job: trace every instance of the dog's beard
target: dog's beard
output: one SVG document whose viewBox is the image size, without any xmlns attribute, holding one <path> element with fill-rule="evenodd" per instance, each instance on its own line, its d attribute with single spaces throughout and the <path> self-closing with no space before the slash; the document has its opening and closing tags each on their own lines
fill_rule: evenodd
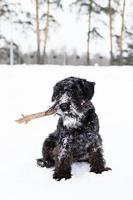
<svg viewBox="0 0 133 200">
<path fill-rule="evenodd" d="M 76 128 L 80 126 L 81 124 L 81 120 L 83 115 L 80 113 L 79 112 L 79 116 L 77 112 L 76 113 L 71 110 L 72 111 L 68 112 L 57 111 L 57 114 L 62 118 L 63 124 L 65 127 L 70 128 Z"/>
<path fill-rule="evenodd" d="M 63 125 L 69 129 L 70 128 L 76 128 L 80 126 L 81 125 L 80 118 L 73 117 L 67 116 L 66 115 L 63 119 Z"/>
<path fill-rule="evenodd" d="M 62 117 L 63 124 L 65 127 L 70 128 L 76 128 L 80 126 L 81 124 L 81 120 L 83 116 L 83 113 L 78 111 L 76 108 L 76 106 L 72 103 L 71 102 L 70 109 L 70 110 L 65 112 L 64 113 L 61 109 L 57 110 L 57 114 L 60 115 L 61 119 Z"/>
<path fill-rule="evenodd" d="M 81 124 L 81 120 L 83 116 L 83 112 L 79 111 L 79 110 L 72 100 L 72 98 L 65 93 L 66 94 L 63 94 L 61 98 L 57 101 L 59 102 L 55 102 L 56 113 L 54 113 L 58 115 L 62 118 L 63 124 L 63 125 L 69 129 L 70 128 L 76 128 L 80 126 Z M 63 104 L 67 104 L 69 105 L 69 109 L 64 111 L 61 109 L 61 105 Z"/>
</svg>

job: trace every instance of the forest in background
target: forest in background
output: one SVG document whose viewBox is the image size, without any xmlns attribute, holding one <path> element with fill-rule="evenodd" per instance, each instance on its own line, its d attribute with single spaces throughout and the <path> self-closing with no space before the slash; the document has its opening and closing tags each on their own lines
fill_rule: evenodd
<svg viewBox="0 0 133 200">
<path fill-rule="evenodd" d="M 133 65 L 133 26 L 131 22 L 133 16 L 132 9 L 127 8 L 127 2 L 129 6 L 129 1 L 123 0 L 72 0 L 67 9 L 74 13 L 79 19 L 86 20 L 86 48 L 83 53 L 78 53 L 77 49 L 73 49 L 71 53 L 67 52 L 64 46 L 60 46 L 60 51 L 53 49 L 47 51 L 49 43 L 49 39 L 53 36 L 52 30 L 61 28 L 60 22 L 56 18 L 56 13 L 60 12 L 65 13 L 66 9 L 64 5 L 65 0 L 31 0 L 31 9 L 26 9 L 26 7 L 22 6 L 22 2 L 18 0 L 13 2 L 10 0 L 1 0 L 0 3 L 0 64 L 46 64 L 69 65 L 102 65 L 100 66 L 109 65 Z M 23 39 L 23 36 L 28 39 L 21 41 L 25 43 L 32 34 L 33 39 L 33 43 L 35 43 L 35 48 L 25 53 L 19 42 L 12 37 L 12 32 L 18 32 L 19 37 Z M 109 44 L 107 49 L 108 55 L 102 55 L 101 51 L 92 54 L 93 41 L 100 40 Z M 4 23 L 6 27 L 10 26 L 10 39 L 3 33 L 2 26 Z M 104 32 L 108 32 L 108 37 L 105 41 Z M 130 8 L 133 4 L 131 1 Z M 67 31 L 72 31 L 71 28 Z M 119 25 L 117 21 L 119 18 Z"/>
</svg>

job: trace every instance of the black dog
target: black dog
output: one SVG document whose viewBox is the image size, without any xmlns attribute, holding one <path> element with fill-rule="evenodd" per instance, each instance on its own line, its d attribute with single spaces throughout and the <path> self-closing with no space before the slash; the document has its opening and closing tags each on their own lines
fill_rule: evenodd
<svg viewBox="0 0 133 200">
<path fill-rule="evenodd" d="M 105 161 L 103 157 L 102 142 L 101 136 L 99 134 L 99 123 L 97 114 L 95 113 L 95 109 L 91 101 L 94 94 L 94 89 L 95 83 L 87 81 L 88 80 L 73 77 L 69 77 L 59 82 L 55 85 L 52 100 L 54 104 L 50 110 L 51 113 L 55 113 L 60 116 L 57 127 L 56 131 L 50 135 L 44 142 L 42 152 L 43 158 L 37 160 L 38 165 L 42 167 L 55 167 L 53 178 L 57 180 L 61 180 L 63 178 L 67 179 L 71 178 L 71 167 L 72 163 L 80 161 L 80 162 L 84 161 L 90 163 L 90 171 L 96 173 L 101 173 L 110 169 L 105 166 Z"/>
</svg>

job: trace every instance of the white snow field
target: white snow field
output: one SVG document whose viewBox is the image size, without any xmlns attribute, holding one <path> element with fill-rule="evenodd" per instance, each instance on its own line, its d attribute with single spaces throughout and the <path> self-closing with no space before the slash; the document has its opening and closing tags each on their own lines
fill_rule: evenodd
<svg viewBox="0 0 133 200">
<path fill-rule="evenodd" d="M 0 154 L 0 200 L 7 200 L 69 200 L 73 199 L 78 200 L 88 199 L 93 200 L 133 200 L 133 67 L 99 67 L 49 66 L 0 66 Z M 46 110 L 51 104 L 51 98 L 53 86 L 56 82 L 70 76 L 74 76 L 84 78 L 96 82 L 95 90 L 95 94 L 92 100 L 94 104 L 100 120 L 100 133 L 103 139 L 104 153 L 107 164 L 113 171 L 105 172 L 99 175 L 89 172 L 89 165 L 84 163 L 80 164 L 74 164 L 72 168 L 72 178 L 66 181 L 62 180 L 58 182 L 52 179 L 53 169 L 38 168 L 36 164 L 36 158 L 41 158 L 41 150 L 43 141 L 51 132 L 55 130 L 58 117 L 51 116 L 34 120 L 25 125 L 19 125 L 14 120 L 19 118 L 21 114 L 29 114 Z"/>
</svg>

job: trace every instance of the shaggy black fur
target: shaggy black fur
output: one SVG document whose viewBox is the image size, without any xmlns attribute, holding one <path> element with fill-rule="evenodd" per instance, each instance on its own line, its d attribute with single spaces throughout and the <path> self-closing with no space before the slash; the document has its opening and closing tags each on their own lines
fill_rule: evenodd
<svg viewBox="0 0 133 200">
<path fill-rule="evenodd" d="M 99 134 L 99 123 L 97 114 L 95 113 L 95 109 L 91 101 L 94 94 L 94 89 L 95 83 L 87 81 L 88 80 L 73 77 L 69 77 L 59 82 L 55 85 L 53 94 L 52 99 L 56 106 L 56 112 L 60 117 L 58 123 L 57 128 L 54 133 L 50 134 L 48 138 L 44 142 L 42 152 L 43 158 L 37 160 L 38 165 L 42 167 L 55 167 L 53 178 L 57 180 L 61 180 L 63 178 L 67 179 L 71 178 L 71 167 L 72 163 L 79 161 L 87 161 L 90 165 L 90 171 L 96 173 L 101 173 L 104 171 L 108 171 L 110 168 L 105 167 L 105 161 L 103 157 L 102 142 L 101 136 Z"/>
</svg>

